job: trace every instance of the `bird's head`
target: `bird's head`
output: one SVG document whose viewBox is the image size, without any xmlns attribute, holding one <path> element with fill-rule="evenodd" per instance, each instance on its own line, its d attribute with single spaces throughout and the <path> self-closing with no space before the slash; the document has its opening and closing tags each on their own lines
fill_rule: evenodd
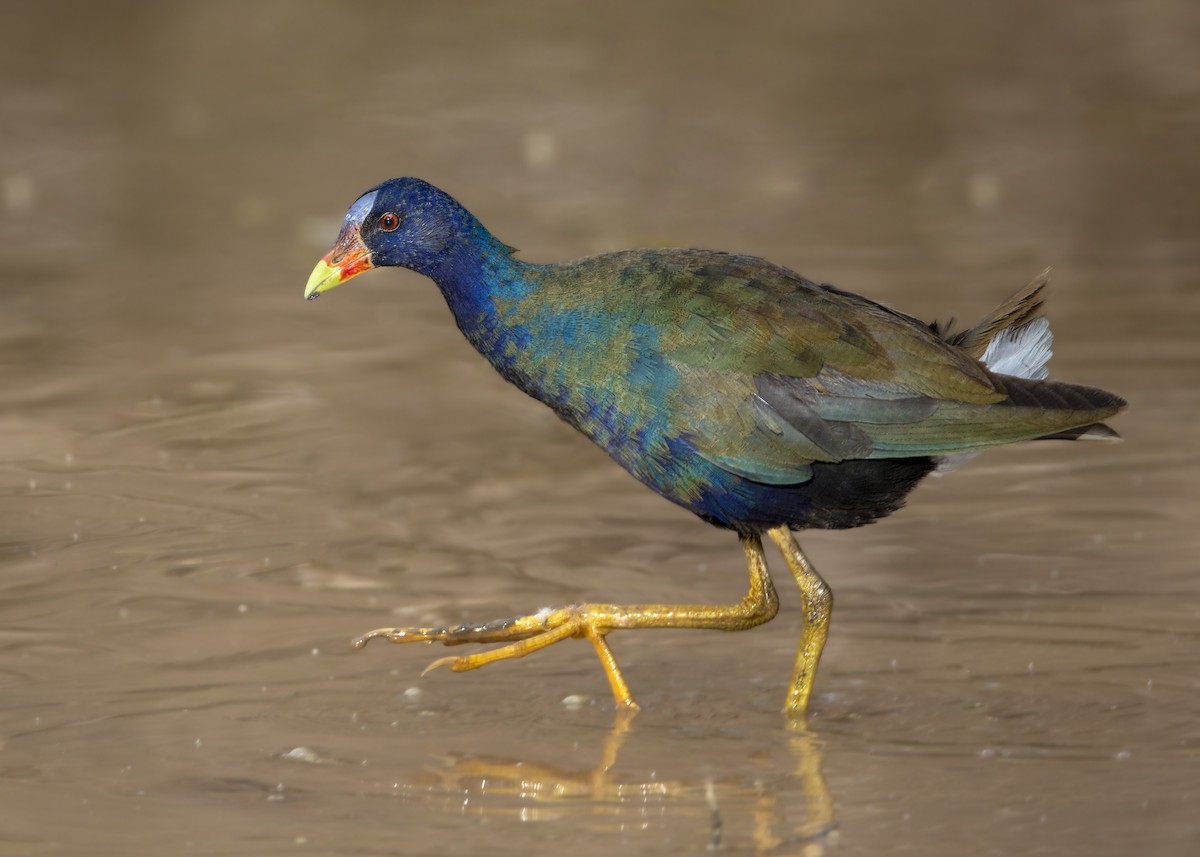
<svg viewBox="0 0 1200 857">
<path fill-rule="evenodd" d="M 305 299 L 312 299 L 363 272 L 375 267 L 402 266 L 430 276 L 470 231 L 474 223 L 473 218 L 449 195 L 424 181 L 413 178 L 397 178 L 386 181 L 363 194 L 350 206 L 333 247 L 316 266 L 305 288 Z"/>
</svg>

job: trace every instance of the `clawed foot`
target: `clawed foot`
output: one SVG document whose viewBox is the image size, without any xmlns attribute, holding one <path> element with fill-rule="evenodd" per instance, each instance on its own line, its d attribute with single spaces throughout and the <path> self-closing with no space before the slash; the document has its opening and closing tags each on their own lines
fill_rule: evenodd
<svg viewBox="0 0 1200 857">
<path fill-rule="evenodd" d="M 476 625 L 445 626 L 432 628 L 381 628 L 368 632 L 353 642 L 354 648 L 362 648 L 372 639 L 381 638 L 393 643 L 423 642 L 456 645 L 468 643 L 507 643 L 498 648 L 467 655 L 440 658 L 427 666 L 422 675 L 442 666 L 448 666 L 452 671 L 461 672 L 480 668 L 496 661 L 522 657 L 566 639 L 574 637 L 586 638 L 592 643 L 600 658 L 619 708 L 637 709 L 605 638 L 614 627 L 608 610 L 596 605 L 578 605 L 559 609 L 545 609 L 529 615 L 498 620 Z"/>
<path fill-rule="evenodd" d="M 372 639 L 381 638 L 393 643 L 424 642 L 438 642 L 444 645 L 459 645 L 469 643 L 508 643 L 498 649 L 462 656 L 451 656 L 437 660 L 426 669 L 426 673 L 439 666 L 448 665 L 455 671 L 465 671 L 478 668 L 495 661 L 523 656 L 566 638 L 587 635 L 586 620 L 580 607 L 569 607 L 557 610 L 545 609 L 534 614 L 491 621 L 486 623 L 428 628 L 382 628 L 371 631 L 355 640 L 353 644 L 355 648 L 362 648 Z"/>
</svg>

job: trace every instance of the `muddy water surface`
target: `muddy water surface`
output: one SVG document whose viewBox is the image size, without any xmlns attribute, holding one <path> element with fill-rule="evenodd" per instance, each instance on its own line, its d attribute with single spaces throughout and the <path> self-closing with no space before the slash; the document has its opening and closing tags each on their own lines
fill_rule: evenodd
<svg viewBox="0 0 1200 857">
<path fill-rule="evenodd" d="M 1200 442 L 1200 208 L 1200 15 L 1192 3 L 999 4 L 989 13 L 938 3 L 765 6 L 494 4 L 30 4 L 6 10 L 0 70 L 0 262 L 0 854 L 263 854 L 628 853 L 1194 854 L 1200 846 Z M 433 286 L 408 272 L 376 272 L 310 305 L 299 294 L 346 206 L 365 187 L 395 174 L 419 174 L 449 189 L 530 260 L 564 259 L 631 245 L 698 245 L 755 253 L 926 317 L 976 317 L 1047 264 L 1055 265 L 1053 374 L 1127 395 L 1123 445 L 1046 444 L 996 451 L 917 490 L 905 512 L 869 528 L 802 539 L 839 599 L 808 731 L 778 716 L 800 623 L 796 593 L 783 584 L 781 617 L 750 634 L 642 633 L 611 638 L 643 713 L 619 722 L 590 648 L 578 642 L 467 675 L 420 672 L 441 650 L 376 646 L 354 653 L 348 640 L 375 625 L 486 619 L 578 600 L 734 602 L 745 589 L 737 542 L 651 495 L 543 408 L 505 385 L 462 341 Z"/>
</svg>

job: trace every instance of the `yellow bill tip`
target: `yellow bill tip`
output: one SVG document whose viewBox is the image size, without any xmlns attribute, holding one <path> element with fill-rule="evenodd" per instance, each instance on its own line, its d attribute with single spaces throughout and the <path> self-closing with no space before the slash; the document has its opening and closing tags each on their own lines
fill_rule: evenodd
<svg viewBox="0 0 1200 857">
<path fill-rule="evenodd" d="M 345 279 L 341 268 L 331 266 L 323 259 L 318 262 L 309 278 L 305 288 L 304 295 L 306 300 L 314 299 L 324 292 L 337 286 Z"/>
</svg>

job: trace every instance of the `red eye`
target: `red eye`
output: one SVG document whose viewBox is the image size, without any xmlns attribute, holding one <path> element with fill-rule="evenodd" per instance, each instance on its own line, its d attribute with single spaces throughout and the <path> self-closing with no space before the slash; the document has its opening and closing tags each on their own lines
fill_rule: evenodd
<svg viewBox="0 0 1200 857">
<path fill-rule="evenodd" d="M 378 224 L 381 229 L 386 232 L 391 232 L 398 228 L 400 221 L 399 217 L 394 212 L 386 212 L 378 219 Z"/>
</svg>

